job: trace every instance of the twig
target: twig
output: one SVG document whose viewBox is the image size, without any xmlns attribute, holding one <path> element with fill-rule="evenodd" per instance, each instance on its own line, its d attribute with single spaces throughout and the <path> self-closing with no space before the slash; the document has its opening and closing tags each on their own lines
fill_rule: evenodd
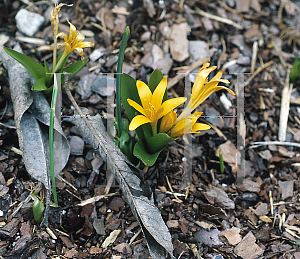
<svg viewBox="0 0 300 259">
<path fill-rule="evenodd" d="M 214 14 L 207 13 L 197 7 L 196 8 L 196 13 L 200 14 L 201 15 L 210 19 L 216 20 L 216 21 L 231 25 L 241 30 L 244 29 L 243 26 L 240 25 L 228 19 L 213 15 Z"/>
<path fill-rule="evenodd" d="M 253 51 L 251 63 L 251 68 L 250 70 L 252 74 L 254 71 L 257 57 L 258 45 L 257 41 L 256 40 L 253 44 Z"/>
<path fill-rule="evenodd" d="M 65 189 L 66 191 L 67 192 L 76 198 L 80 201 L 82 201 L 82 199 L 70 191 L 71 190 Z"/>
<path fill-rule="evenodd" d="M 57 238 L 53 232 L 49 227 L 46 227 L 47 234 L 48 233 L 51 237 L 52 239 L 56 240 Z"/>
<path fill-rule="evenodd" d="M 130 246 L 142 231 L 141 227 L 137 232 L 130 240 L 129 244 Z"/>
<path fill-rule="evenodd" d="M 244 16 L 238 12 L 234 9 L 230 8 L 229 6 L 222 2 L 222 1 L 219 0 L 217 1 L 219 5 L 220 4 L 225 10 L 229 11 L 234 14 L 241 16 Z"/>
<path fill-rule="evenodd" d="M 77 191 L 77 188 L 63 178 L 59 175 L 57 175 L 56 178 L 61 181 L 68 185 L 76 191 Z"/>
<path fill-rule="evenodd" d="M 275 62 L 272 60 L 258 68 L 245 83 L 245 87 L 246 86 L 253 80 L 253 78 L 263 70 L 270 66 Z"/>
<path fill-rule="evenodd" d="M 92 22 L 91 21 L 91 25 L 101 30 L 106 33 L 107 32 L 106 28 L 105 28 L 102 26 L 96 23 Z"/>
<path fill-rule="evenodd" d="M 179 199 L 173 190 L 172 186 L 171 185 L 167 176 L 166 177 L 167 183 L 169 187 L 170 191 L 171 191 L 175 198 L 178 202 L 178 203 L 182 203 L 182 200 Z"/>
<path fill-rule="evenodd" d="M 14 126 L 7 125 L 5 124 L 0 122 L 0 125 L 5 127 L 8 128 L 12 129 L 16 129 L 16 127 Z"/>
<path fill-rule="evenodd" d="M 290 100 L 290 102 L 291 104 L 300 105 L 300 98 L 296 98 L 298 99 L 294 99 Z"/>
<path fill-rule="evenodd" d="M 80 203 L 75 206 L 84 206 L 91 203 L 96 202 L 100 200 L 108 197 L 113 196 L 118 194 L 118 192 L 114 192 L 116 193 L 112 193 L 104 195 L 99 195 L 88 199 L 83 201 Z"/>
<path fill-rule="evenodd" d="M 279 125 L 278 140 L 281 141 L 285 141 L 286 139 L 286 134 L 288 118 L 290 107 L 290 97 L 292 92 L 293 84 L 290 84 L 289 82 L 289 78 L 291 69 L 290 68 L 287 70 L 286 81 L 282 91 L 281 101 L 281 105 L 280 116 Z"/>
<path fill-rule="evenodd" d="M 255 148 L 259 146 L 268 145 L 277 145 L 290 146 L 299 147 L 300 149 L 300 144 L 292 142 L 288 142 L 276 141 L 269 141 L 265 142 L 253 142 L 252 146 L 248 148 Z"/>
</svg>

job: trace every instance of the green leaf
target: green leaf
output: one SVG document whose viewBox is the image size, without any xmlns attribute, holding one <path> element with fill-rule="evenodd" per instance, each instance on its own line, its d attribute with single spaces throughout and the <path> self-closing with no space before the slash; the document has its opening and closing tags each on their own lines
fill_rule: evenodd
<svg viewBox="0 0 300 259">
<path fill-rule="evenodd" d="M 139 141 L 135 144 L 133 154 L 138 158 L 147 166 L 152 166 L 156 161 L 159 155 L 163 149 L 160 150 L 152 154 L 151 154 L 147 151 L 143 142 L 144 141 L 138 140 Z"/>
<path fill-rule="evenodd" d="M 290 75 L 289 81 L 290 83 L 294 83 L 296 81 L 300 78 L 300 58 L 297 57 L 293 64 Z"/>
<path fill-rule="evenodd" d="M 44 205 L 37 197 L 33 196 L 32 196 L 34 200 L 33 209 L 33 214 L 35 221 L 39 224 L 41 223 L 43 219 Z"/>
<path fill-rule="evenodd" d="M 119 146 L 122 152 L 128 157 L 131 162 L 132 160 L 132 138 L 128 131 L 127 131 L 123 129 L 121 135 L 120 139 Z"/>
<path fill-rule="evenodd" d="M 34 91 L 44 91 L 48 89 L 46 85 L 45 78 L 39 78 L 41 79 L 37 79 L 35 83 L 33 84 L 32 89 Z"/>
<path fill-rule="evenodd" d="M 147 148 L 148 152 L 152 154 L 152 153 L 156 153 L 156 152 L 160 151 L 166 147 L 167 147 L 168 143 L 174 140 L 174 139 L 170 137 L 165 133 L 160 133 L 155 135 L 149 139 L 147 139 Z"/>
<path fill-rule="evenodd" d="M 6 52 L 8 54 L 13 58 L 16 60 L 25 67 L 26 70 L 37 80 L 41 78 L 45 77 L 45 70 L 43 66 L 36 61 L 29 57 L 23 54 L 8 48 L 4 48 L 4 49 Z"/>
<path fill-rule="evenodd" d="M 119 136 L 122 134 L 121 120 L 121 75 L 122 71 L 123 63 L 124 58 L 125 50 L 130 32 L 129 26 L 128 25 L 125 29 L 122 40 L 119 52 L 117 68 L 116 83 L 116 110 L 117 128 L 117 132 Z"/>
<path fill-rule="evenodd" d="M 67 67 L 62 69 L 61 72 L 71 73 L 71 75 L 69 79 L 70 79 L 75 75 L 87 64 L 88 60 L 89 59 L 84 59 L 83 61 L 81 60 L 74 63 L 73 63 Z"/>
<path fill-rule="evenodd" d="M 129 99 L 133 100 L 139 104 L 141 105 L 140 97 L 139 96 L 136 85 L 136 80 L 130 76 L 126 74 L 122 74 L 121 79 L 121 98 L 123 106 L 130 121 L 137 115 L 139 114 L 133 107 L 128 104 L 127 99 Z M 150 125 L 144 124 L 135 130 L 138 136 L 139 140 L 145 141 L 145 138 L 149 138 L 152 136 L 150 132 L 152 131 Z"/>
<path fill-rule="evenodd" d="M 162 79 L 163 79 L 163 75 L 161 71 L 157 69 L 153 71 L 150 76 L 149 80 L 148 85 L 152 93 L 153 93 L 156 88 Z M 168 98 L 167 92 L 166 90 L 163 98 L 163 102 L 164 102 L 169 99 Z"/>
</svg>

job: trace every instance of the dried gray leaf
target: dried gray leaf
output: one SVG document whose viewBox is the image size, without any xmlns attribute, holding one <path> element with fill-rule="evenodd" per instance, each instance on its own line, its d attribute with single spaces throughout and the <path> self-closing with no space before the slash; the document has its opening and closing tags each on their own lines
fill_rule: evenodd
<svg viewBox="0 0 300 259">
<path fill-rule="evenodd" d="M 171 237 L 167 227 L 164 222 L 159 211 L 155 206 L 151 194 L 149 186 L 145 184 L 142 185 L 138 176 L 139 172 L 127 159 L 111 139 L 108 135 L 105 129 L 100 116 L 89 117 L 89 121 L 97 133 L 99 140 L 94 136 L 92 131 L 86 124 L 83 119 L 78 116 L 66 119 L 76 125 L 78 131 L 85 140 L 88 143 L 95 149 L 96 149 L 103 160 L 108 161 L 108 166 L 110 170 L 114 172 L 116 178 L 128 203 L 129 204 L 134 215 L 138 221 L 143 231 L 151 256 L 155 259 L 166 258 L 168 252 L 173 258 L 173 247 Z"/>
<path fill-rule="evenodd" d="M 30 75 L 24 67 L 12 58 L 1 47 L 0 52 L 0 60 L 4 61 L 4 65 L 8 72 L 10 85 L 11 96 L 14 108 L 14 115 L 20 147 L 23 152 L 23 157 L 26 169 L 31 176 L 44 184 L 49 191 L 51 188 L 49 177 L 50 177 L 49 164 L 49 133 L 50 111 L 50 107 L 43 93 L 31 91 L 31 79 Z M 54 133 L 56 137 L 56 141 L 54 141 L 54 158 L 55 164 L 54 171 L 57 176 L 67 163 L 70 151 L 68 142 L 61 129 L 60 125 L 56 119 Z M 15 50 L 21 52 L 23 51 L 18 44 Z"/>
</svg>

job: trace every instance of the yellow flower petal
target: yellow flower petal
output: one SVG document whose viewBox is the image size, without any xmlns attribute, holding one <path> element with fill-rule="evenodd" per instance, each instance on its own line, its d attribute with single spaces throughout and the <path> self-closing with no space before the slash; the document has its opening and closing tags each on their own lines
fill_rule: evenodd
<svg viewBox="0 0 300 259">
<path fill-rule="evenodd" d="M 176 123 L 174 127 L 170 130 L 170 133 L 169 133 L 171 137 L 176 138 L 182 136 L 186 134 L 193 133 L 193 127 L 197 120 L 202 114 L 202 112 L 198 112 L 188 116 L 184 119 Z"/>
<path fill-rule="evenodd" d="M 205 130 L 207 130 L 211 128 L 209 125 L 200 123 L 195 123 L 192 127 L 192 133 L 198 133 L 198 131 Z"/>
<path fill-rule="evenodd" d="M 129 126 L 129 130 L 131 131 L 136 129 L 137 128 L 142 125 L 150 122 L 151 123 L 152 121 L 146 117 L 142 115 L 138 115 L 134 117 L 131 122 Z"/>
<path fill-rule="evenodd" d="M 146 114 L 143 108 L 138 104 L 134 101 L 130 99 L 127 99 L 128 104 L 134 108 L 138 111 L 145 116 L 146 116 Z"/>
<path fill-rule="evenodd" d="M 162 118 L 160 126 L 160 131 L 158 132 L 162 133 L 166 133 L 171 129 L 175 122 L 177 117 L 177 115 L 175 111 L 172 110 Z"/>
<path fill-rule="evenodd" d="M 85 38 L 83 34 L 79 32 L 76 31 L 76 27 L 67 19 L 68 23 L 69 23 L 70 27 L 69 37 L 67 37 L 65 33 L 62 32 L 57 35 L 57 37 L 61 37 L 61 35 L 64 39 L 64 43 L 61 45 L 59 46 L 65 46 L 64 56 L 66 56 L 70 53 L 75 50 L 78 52 L 82 59 L 83 61 L 83 48 L 88 47 L 93 47 L 94 45 L 94 43 L 90 42 L 83 42 L 83 41 Z"/>
<path fill-rule="evenodd" d="M 184 97 L 178 97 L 180 98 L 175 98 L 165 101 L 162 105 L 162 106 L 164 109 L 162 113 L 160 114 L 159 118 L 163 117 L 165 115 L 178 106 L 186 101 L 186 98 Z"/>
<path fill-rule="evenodd" d="M 212 71 L 216 69 L 215 65 L 214 67 L 207 68 L 199 71 L 199 72 L 194 83 L 192 90 L 191 98 L 195 98 L 194 97 L 199 95 L 203 89 L 206 82 L 208 76 Z"/>
<path fill-rule="evenodd" d="M 166 90 L 167 84 L 167 79 L 165 76 L 160 82 L 154 91 L 152 97 L 151 103 L 156 107 L 157 107 L 161 106 L 163 98 L 164 95 Z"/>
<path fill-rule="evenodd" d="M 152 98 L 152 94 L 149 88 L 144 82 L 137 80 L 136 84 L 140 99 L 143 107 L 149 117 L 150 117 L 150 110 L 151 108 L 149 106 L 150 103 Z"/>
</svg>

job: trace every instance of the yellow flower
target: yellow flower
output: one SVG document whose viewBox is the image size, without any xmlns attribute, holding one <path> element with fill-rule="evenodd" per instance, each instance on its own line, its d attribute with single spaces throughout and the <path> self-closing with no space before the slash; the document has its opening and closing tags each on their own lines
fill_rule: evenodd
<svg viewBox="0 0 300 259">
<path fill-rule="evenodd" d="M 235 95 L 233 91 L 226 87 L 217 85 L 220 81 L 227 84 L 230 83 L 228 80 L 222 79 L 221 78 L 223 71 L 221 70 L 208 82 L 207 83 L 207 78 L 210 73 L 211 72 L 216 69 L 216 66 L 210 67 L 209 68 L 210 63 L 207 60 L 199 71 L 192 90 L 191 98 L 188 103 L 188 104 L 184 110 L 177 119 L 175 123 L 177 123 L 182 120 L 186 117 L 190 115 L 192 111 L 196 108 L 202 103 L 213 93 L 219 90 L 225 89 L 232 94 Z"/>
<path fill-rule="evenodd" d="M 173 138 L 177 138 L 183 135 L 191 133 L 196 133 L 202 130 L 208 130 L 211 126 L 204 124 L 200 123 L 196 123 L 197 119 L 201 116 L 202 112 L 197 112 L 193 114 L 190 113 L 207 99 L 211 94 L 219 90 L 225 89 L 235 96 L 235 93 L 227 87 L 222 86 L 218 86 L 218 82 L 229 83 L 229 81 L 221 78 L 223 71 L 219 71 L 208 83 L 207 78 L 210 72 L 211 72 L 217 68 L 214 66 L 209 68 L 209 61 L 206 61 L 203 66 L 199 71 L 192 90 L 191 98 L 186 107 L 177 119 L 177 114 L 173 111 L 171 111 L 163 117 L 161 123 L 159 133 L 166 133 Z"/>
<path fill-rule="evenodd" d="M 168 114 L 164 116 L 161 122 L 160 129 L 160 133 L 166 133 L 173 138 L 177 138 L 186 134 L 193 133 L 198 133 L 202 130 L 206 130 L 210 129 L 210 126 L 205 124 L 200 123 L 196 123 L 197 119 L 201 116 L 202 112 L 197 112 L 188 116 L 184 119 L 178 122 L 174 125 L 174 124 L 176 120 L 177 116 L 176 112 L 172 111 L 168 113 Z"/>
<path fill-rule="evenodd" d="M 58 47 L 63 46 L 65 46 L 64 54 L 63 55 L 64 57 L 71 53 L 72 51 L 77 50 L 83 61 L 83 48 L 88 47 L 93 47 L 94 45 L 94 43 L 90 42 L 84 42 L 82 41 L 86 38 L 85 37 L 82 33 L 76 31 L 76 27 L 71 23 L 70 23 L 68 19 L 67 20 L 70 25 L 70 28 L 69 39 L 64 32 L 59 33 L 57 36 L 58 37 L 62 36 L 64 39 L 64 43 Z"/>
<path fill-rule="evenodd" d="M 146 123 L 150 123 L 153 131 L 154 136 L 157 132 L 157 122 L 159 119 L 167 114 L 179 105 L 186 101 L 185 97 L 176 98 L 168 100 L 162 103 L 163 97 L 165 93 L 167 84 L 167 79 L 163 78 L 154 91 L 153 94 L 149 88 L 144 82 L 137 80 L 136 84 L 138 92 L 142 105 L 142 106 L 130 99 L 127 99 L 129 105 L 130 105 L 142 114 L 138 115 L 133 118 L 129 126 L 129 130 L 134 130 L 140 126 Z"/>
</svg>

